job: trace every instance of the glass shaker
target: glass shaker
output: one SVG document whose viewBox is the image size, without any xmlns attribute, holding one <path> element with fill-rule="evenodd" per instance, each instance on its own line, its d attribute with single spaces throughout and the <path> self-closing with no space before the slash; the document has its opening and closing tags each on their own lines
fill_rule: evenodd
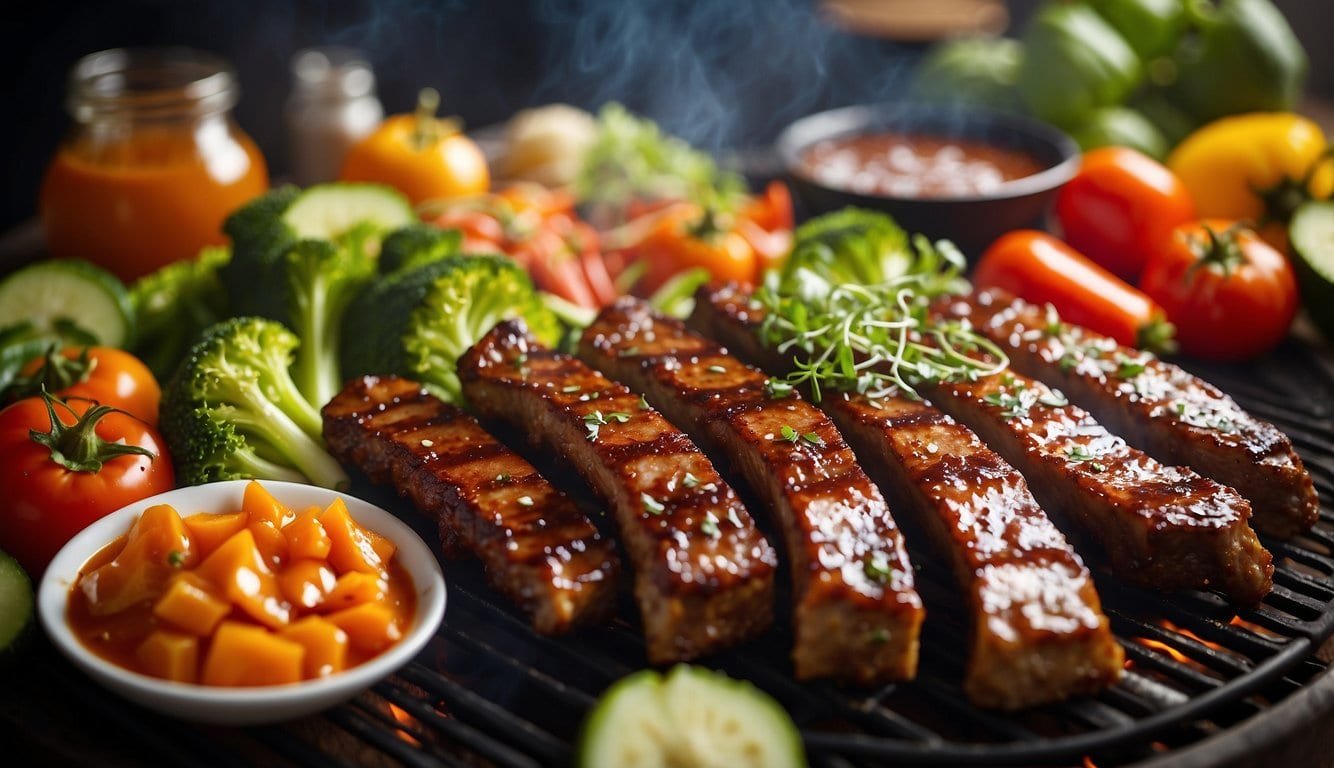
<svg viewBox="0 0 1334 768">
<path fill-rule="evenodd" d="M 268 189 L 267 164 L 253 141 L 230 117 L 239 91 L 230 65 L 204 51 L 175 47 L 113 49 L 86 55 L 72 68 L 66 102 L 74 123 L 47 169 L 40 193 L 40 212 L 48 249 L 54 257 L 89 259 L 128 281 L 168 263 L 194 257 L 203 246 L 227 242 L 220 225 L 229 213 Z"/>
<path fill-rule="evenodd" d="M 336 180 L 347 151 L 351 145 L 374 130 L 383 118 L 383 109 L 376 95 L 374 73 L 368 61 L 355 48 L 321 47 L 299 50 L 292 59 L 293 87 L 285 107 L 285 116 L 292 180 L 302 186 Z"/>
</svg>

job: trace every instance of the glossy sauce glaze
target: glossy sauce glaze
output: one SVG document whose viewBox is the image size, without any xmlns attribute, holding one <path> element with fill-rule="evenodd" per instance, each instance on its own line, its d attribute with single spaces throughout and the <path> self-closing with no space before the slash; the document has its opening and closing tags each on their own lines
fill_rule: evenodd
<svg viewBox="0 0 1334 768">
<path fill-rule="evenodd" d="M 481 560 L 491 583 L 531 613 L 537 630 L 557 634 L 601 617 L 612 606 L 619 563 L 613 546 L 565 494 L 553 487 L 532 465 L 491 436 L 471 416 L 431 395 L 418 383 L 392 376 L 365 376 L 353 380 L 323 409 L 325 437 L 332 451 L 342 460 L 357 465 L 377 483 L 392 484 L 421 510 L 437 520 L 442 544 L 450 554 L 472 553 Z"/>
<path fill-rule="evenodd" d="M 499 324 L 462 357 L 458 367 L 468 401 L 484 416 L 520 425 L 534 440 L 560 454 L 611 507 L 635 572 L 636 592 L 644 618 L 650 658 L 657 662 L 690 658 L 753 636 L 771 622 L 773 573 L 777 556 L 733 491 L 691 441 L 637 395 L 572 357 L 541 347 L 517 320 Z"/>
<path fill-rule="evenodd" d="M 965 689 L 974 704 L 1005 709 L 1023 707 L 1096 690 L 1118 679 L 1123 657 L 1101 608 L 1091 575 L 1067 541 L 1035 501 L 1023 477 L 965 427 L 926 402 L 897 397 L 872 401 L 857 394 L 831 393 L 822 404 L 906 522 L 912 519 L 930 540 L 935 551 L 948 558 L 969 608 L 973 627 Z M 744 291 L 721 287 L 698 296 L 690 324 L 776 373 L 791 367 L 782 356 L 760 346 L 758 331 L 764 310 L 748 302 Z"/>
<path fill-rule="evenodd" d="M 1271 424 L 1254 418 L 1223 392 L 1174 364 L 1166 363 L 1150 353 L 1120 346 L 1112 339 L 1058 320 L 1040 307 L 999 294 L 985 292 L 972 297 L 941 303 L 941 312 L 964 319 L 1010 352 L 1012 364 L 1032 376 L 1060 383 L 1077 400 L 1131 442 L 1167 464 L 1182 464 L 1237 490 L 1253 504 L 1257 529 L 1287 537 L 1310 527 L 1318 517 L 1318 499 L 1310 477 L 1285 434 Z"/>
<path fill-rule="evenodd" d="M 976 140 L 912 133 L 884 133 L 859 135 L 822 141 L 807 149 L 801 157 L 803 170 L 812 179 L 827 186 L 862 194 L 909 198 L 943 198 L 976 196 L 996 192 L 1004 183 L 1039 173 L 1044 167 L 1028 154 Z"/>
<path fill-rule="evenodd" d="M 839 677 L 867 682 L 909 678 L 915 674 L 918 634 L 923 612 L 902 538 L 883 498 L 861 469 L 831 421 L 820 410 L 794 396 L 774 400 L 765 393 L 766 375 L 734 358 L 716 344 L 685 329 L 679 321 L 655 315 L 644 302 L 624 298 L 602 312 L 581 338 L 580 356 L 594 366 L 634 386 L 676 423 L 689 425 L 696 441 L 740 470 L 777 519 L 787 545 L 794 581 L 794 663 L 798 678 Z"/>
</svg>

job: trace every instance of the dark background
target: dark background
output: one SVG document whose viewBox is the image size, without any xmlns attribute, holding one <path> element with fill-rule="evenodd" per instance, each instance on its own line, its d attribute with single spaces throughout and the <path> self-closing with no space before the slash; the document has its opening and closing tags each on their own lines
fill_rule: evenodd
<svg viewBox="0 0 1334 768">
<path fill-rule="evenodd" d="M 123 45 L 180 44 L 214 51 L 235 64 L 243 93 L 235 117 L 259 144 L 275 177 L 287 169 L 281 110 L 290 85 L 289 61 L 293 52 L 308 45 L 339 44 L 363 49 L 376 71 L 379 95 L 388 113 L 409 111 L 421 86 L 435 86 L 442 94 L 442 113 L 459 115 L 472 129 L 498 123 L 521 107 L 561 100 L 591 109 L 613 98 L 659 121 L 667 129 L 711 150 L 762 145 L 794 118 L 829 106 L 895 98 L 922 46 L 844 32 L 822 21 L 816 0 L 704 0 L 700 2 L 589 0 L 522 0 L 470 3 L 463 0 L 395 0 L 256 2 L 249 0 L 136 0 L 130 3 L 56 0 L 3 11 L 5 44 L 0 47 L 0 67 L 7 81 L 0 141 L 6 153 L 0 232 L 34 216 L 40 176 L 69 122 L 63 107 L 65 75 L 78 56 Z M 1310 94 L 1334 96 L 1334 52 L 1326 39 L 1334 27 L 1332 0 L 1277 0 L 1311 55 Z M 1011 31 L 1020 28 L 1037 0 L 1011 0 Z"/>
</svg>

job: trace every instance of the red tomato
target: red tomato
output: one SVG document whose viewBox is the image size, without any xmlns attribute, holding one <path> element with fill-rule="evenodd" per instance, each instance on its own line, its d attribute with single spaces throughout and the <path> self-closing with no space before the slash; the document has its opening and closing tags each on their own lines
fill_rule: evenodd
<svg viewBox="0 0 1334 768">
<path fill-rule="evenodd" d="M 21 400 L 0 411 L 0 497 L 6 501 L 0 512 L 0 548 L 14 556 L 25 569 L 36 577 L 65 543 L 89 524 L 124 505 L 174 488 L 174 472 L 162 438 L 142 421 L 87 400 L 75 399 L 66 403 L 55 398 L 32 397 Z"/>
<path fill-rule="evenodd" d="M 1078 173 L 1057 193 L 1054 209 L 1064 240 L 1077 251 L 1121 278 L 1132 281 L 1138 278 L 1150 253 L 1167 237 L 1173 228 L 1196 218 L 1194 203 L 1184 183 L 1164 165 L 1137 150 L 1124 147 L 1105 147 L 1090 151 L 1083 156 Z"/>
<path fill-rule="evenodd" d="M 1163 312 L 1150 298 L 1050 235 L 1036 230 L 1017 230 L 1001 237 L 984 252 L 975 269 L 973 281 L 978 288 L 998 288 L 1036 304 L 1051 304 L 1063 319 L 1113 338 L 1122 345 L 1161 349 L 1170 338 L 1170 327 L 1163 322 Z"/>
<path fill-rule="evenodd" d="M 1238 228 L 1234 222 L 1216 219 L 1193 222 L 1176 228 L 1152 254 L 1141 279 L 1141 288 L 1165 308 L 1169 319 L 1175 324 L 1182 351 L 1192 356 L 1221 361 L 1239 361 L 1256 357 L 1275 347 L 1287 334 L 1298 308 L 1297 285 L 1292 267 L 1283 255 L 1248 228 Z"/>
<path fill-rule="evenodd" d="M 56 356 L 49 356 L 31 361 L 23 368 L 22 375 L 35 385 L 44 383 L 46 390 L 63 398 L 84 398 L 121 409 L 153 426 L 157 425 L 161 390 L 150 370 L 136 357 L 119 349 L 104 347 L 66 347 Z"/>
</svg>

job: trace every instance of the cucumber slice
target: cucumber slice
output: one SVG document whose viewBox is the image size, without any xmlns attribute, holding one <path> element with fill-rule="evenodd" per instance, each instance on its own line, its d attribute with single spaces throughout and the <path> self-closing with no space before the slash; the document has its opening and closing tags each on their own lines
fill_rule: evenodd
<svg viewBox="0 0 1334 768">
<path fill-rule="evenodd" d="M 66 338 L 70 341 L 88 343 L 80 336 L 89 335 L 96 344 L 113 347 L 123 347 L 129 342 L 132 326 L 132 307 L 126 287 L 113 275 L 89 263 L 75 260 L 52 260 L 35 263 L 14 273 L 0 283 L 0 328 L 27 321 L 40 333 Z"/>
<path fill-rule="evenodd" d="M 775 700 L 750 684 L 701 667 L 678 665 L 664 677 L 649 669 L 622 679 L 609 688 L 588 718 L 581 737 L 578 762 L 585 768 L 621 767 L 626 768 L 730 768 L 804 766 L 806 762 L 800 737 L 790 717 Z"/>
<path fill-rule="evenodd" d="M 1327 338 L 1334 339 L 1334 201 L 1312 201 L 1301 205 L 1294 214 L 1289 227 L 1290 249 L 1299 257 L 1295 260 L 1303 302 L 1309 315 Z"/>
<path fill-rule="evenodd" d="M 367 224 L 379 231 L 394 229 L 416 221 L 416 216 L 406 197 L 390 187 L 373 184 L 331 183 L 309 187 L 296 198 L 283 214 L 283 220 L 296 234 L 299 239 L 338 240 Z"/>
<path fill-rule="evenodd" d="M 0 552 L 0 659 L 4 659 L 18 645 L 18 641 L 26 634 L 25 630 L 32 624 L 34 608 L 34 595 L 31 582 L 26 574 L 15 560 L 7 554 Z"/>
</svg>

